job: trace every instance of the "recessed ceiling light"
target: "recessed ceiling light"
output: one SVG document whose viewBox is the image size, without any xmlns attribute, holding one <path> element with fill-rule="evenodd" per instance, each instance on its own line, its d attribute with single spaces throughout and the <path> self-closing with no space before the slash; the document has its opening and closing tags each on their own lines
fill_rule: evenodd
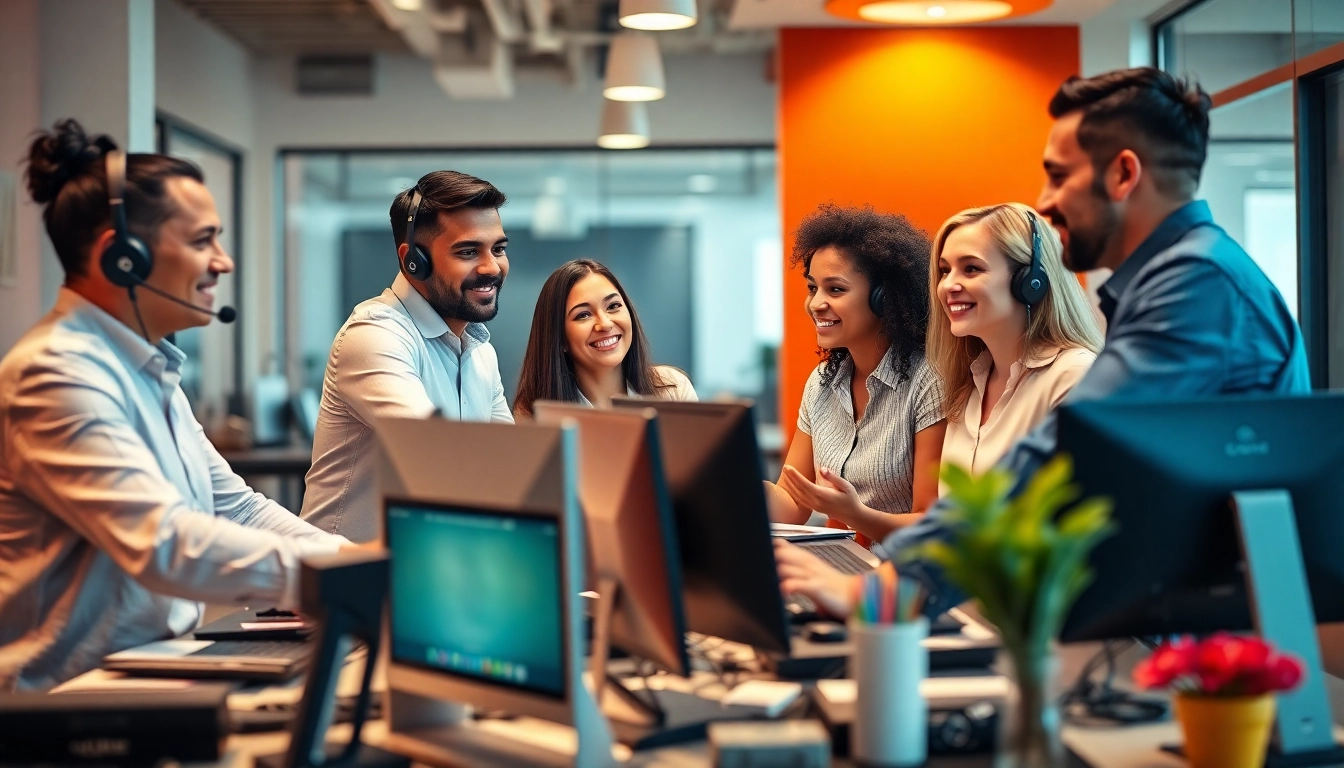
<svg viewBox="0 0 1344 768">
<path fill-rule="evenodd" d="M 968 24 L 1031 14 L 1048 7 L 1053 0 L 828 0 L 825 10 L 834 15 L 857 20 L 891 24 L 921 25 Z"/>
</svg>

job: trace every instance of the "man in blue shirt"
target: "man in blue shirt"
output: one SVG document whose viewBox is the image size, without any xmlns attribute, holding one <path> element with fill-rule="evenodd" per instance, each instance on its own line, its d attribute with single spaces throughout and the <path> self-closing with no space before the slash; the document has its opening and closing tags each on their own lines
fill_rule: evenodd
<svg viewBox="0 0 1344 768">
<path fill-rule="evenodd" d="M 1244 393 L 1308 394 L 1310 381 L 1301 334 L 1282 296 L 1244 250 L 1213 222 L 1207 203 L 1194 200 L 1207 151 L 1210 99 L 1201 88 L 1153 68 L 1137 68 L 1064 82 L 1049 105 L 1054 122 L 1044 154 L 1045 184 L 1036 208 L 1057 227 L 1064 245 L 1063 262 L 1076 272 L 1108 267 L 1114 274 L 1099 288 L 1100 308 L 1107 321 L 1106 344 L 1088 374 L 1072 389 L 1066 403 L 1109 398 L 1142 399 L 1192 398 Z M 852 594 L 847 578 L 796 547 L 777 548 L 783 591 L 805 593 L 836 615 L 847 615 Z M 999 462 L 1024 482 L 1055 452 L 1056 420 L 1052 413 Z M 912 562 L 898 566 L 901 577 L 919 580 L 928 593 L 927 612 L 937 615 L 963 599 L 932 563 Z M 893 533 L 883 544 L 890 555 L 946 534 L 941 501 L 920 522 Z"/>
</svg>

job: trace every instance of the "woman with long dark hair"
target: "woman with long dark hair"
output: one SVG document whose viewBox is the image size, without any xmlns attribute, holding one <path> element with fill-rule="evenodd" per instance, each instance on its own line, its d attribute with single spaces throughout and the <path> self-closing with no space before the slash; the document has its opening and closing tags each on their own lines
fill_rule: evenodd
<svg viewBox="0 0 1344 768">
<path fill-rule="evenodd" d="M 696 394 L 686 374 L 671 366 L 654 366 L 637 312 L 614 274 L 605 266 L 590 259 L 576 259 L 557 268 L 543 285 L 535 310 L 514 407 L 515 417 L 530 417 L 535 400 L 552 400 L 606 407 L 614 395 L 655 396 L 673 400 L 697 400 Z"/>
</svg>

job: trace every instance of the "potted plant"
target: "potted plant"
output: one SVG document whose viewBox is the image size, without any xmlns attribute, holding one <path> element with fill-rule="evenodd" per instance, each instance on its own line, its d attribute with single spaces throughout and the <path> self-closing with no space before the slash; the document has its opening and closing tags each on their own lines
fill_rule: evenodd
<svg viewBox="0 0 1344 768">
<path fill-rule="evenodd" d="M 1301 682 L 1304 667 L 1295 656 L 1278 653 L 1266 642 L 1256 637 L 1238 637 L 1221 632 L 1200 642 L 1185 637 L 1164 644 L 1134 669 L 1134 681 L 1143 688 L 1171 688 L 1175 694 L 1175 710 L 1184 734 L 1184 750 L 1191 768 L 1253 768 L 1263 764 L 1274 718 L 1274 692 L 1291 690 Z"/>
<path fill-rule="evenodd" d="M 944 465 L 941 477 L 947 488 L 949 537 L 914 548 L 910 555 L 939 564 L 950 581 L 977 602 L 984 618 L 998 630 L 1015 679 L 1017 700 L 1008 708 L 1001 733 L 999 764 L 1019 768 L 1052 768 L 1066 764 L 1059 734 L 1059 716 L 1053 685 L 1058 667 L 1054 644 L 1066 614 L 1092 577 L 1086 558 L 1095 545 L 1112 532 L 1110 500 L 1092 498 L 1078 502 L 1079 490 L 1072 482 L 1072 460 L 1061 454 L 1040 469 L 1014 497 L 1015 478 L 1004 470 L 991 470 L 974 478 L 960 466 Z"/>
</svg>

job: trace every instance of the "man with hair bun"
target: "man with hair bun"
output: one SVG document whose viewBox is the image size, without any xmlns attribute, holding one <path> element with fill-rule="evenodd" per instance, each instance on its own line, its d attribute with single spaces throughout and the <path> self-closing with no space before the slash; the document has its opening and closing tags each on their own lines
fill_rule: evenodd
<svg viewBox="0 0 1344 768">
<path fill-rule="evenodd" d="M 106 654 L 190 632 L 199 624 L 205 602 L 257 607 L 298 607 L 299 559 L 351 547 L 348 540 L 322 532 L 248 488 L 208 442 L 179 384 L 185 355 L 164 338 L 171 333 L 210 322 L 217 280 L 234 266 L 218 240 L 222 225 L 199 168 L 182 160 L 155 154 L 123 155 L 106 136 L 89 137 L 75 120 L 64 120 L 36 137 L 28 152 L 27 183 L 66 276 L 53 310 L 15 344 L 0 362 L 0 690 L 44 689 L 99 666 Z"/>
<path fill-rule="evenodd" d="M 1247 253 L 1214 222 L 1207 202 L 1195 199 L 1207 150 L 1211 99 L 1198 85 L 1153 68 L 1134 68 L 1063 82 L 1048 106 L 1054 121 L 1044 154 L 1045 181 L 1036 209 L 1060 231 L 1064 264 L 1077 273 L 1103 266 L 1114 273 L 1100 288 L 1100 308 L 1107 321 L 1105 344 L 1092 367 L 1071 391 L 1065 402 L 1107 399 L 1179 399 L 1255 393 L 1306 394 L 1311 389 L 1302 336 L 1284 299 Z M 946 534 L 941 501 L 921 521 L 886 538 L 884 548 L 898 563 L 899 577 L 917 579 L 929 593 L 926 612 L 936 616 L 962 600 L 933 563 L 900 560 L 901 551 Z M 778 553 L 784 591 L 807 593 L 836 615 L 846 615 L 854 593 L 848 579 L 798 548 L 781 547 Z M 1056 450 L 1056 416 L 1052 413 L 1007 453 L 999 465 L 1017 476 L 1019 489 Z"/>
</svg>

